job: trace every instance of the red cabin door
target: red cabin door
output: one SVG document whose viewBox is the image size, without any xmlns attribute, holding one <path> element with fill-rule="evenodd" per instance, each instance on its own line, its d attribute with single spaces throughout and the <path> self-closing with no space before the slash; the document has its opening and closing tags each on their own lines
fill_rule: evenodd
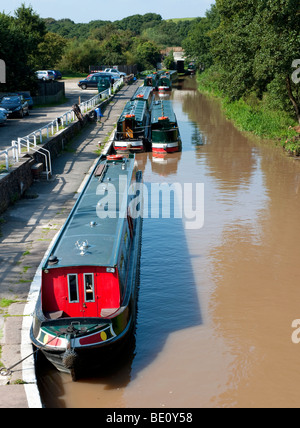
<svg viewBox="0 0 300 428">
<path fill-rule="evenodd" d="M 95 273 L 84 273 L 82 274 L 68 274 L 68 292 L 70 315 L 72 317 L 97 317 L 97 307 L 96 288 Z"/>
</svg>

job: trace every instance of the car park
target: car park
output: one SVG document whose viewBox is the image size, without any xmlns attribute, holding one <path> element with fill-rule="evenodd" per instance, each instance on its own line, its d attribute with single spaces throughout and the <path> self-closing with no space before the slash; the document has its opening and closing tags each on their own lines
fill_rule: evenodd
<svg viewBox="0 0 300 428">
<path fill-rule="evenodd" d="M 0 108 L 2 108 L 6 110 L 8 114 L 7 118 L 8 117 L 10 117 L 17 116 L 23 118 L 24 115 L 29 115 L 29 107 L 28 103 L 24 98 L 22 95 L 14 95 L 12 96 L 3 96 L 1 99 L 0 104 Z"/>
<path fill-rule="evenodd" d="M 53 71 L 51 70 L 38 70 L 37 72 L 36 70 L 36 75 L 39 80 L 46 81 L 51 81 L 55 80 L 55 75 Z"/>
<path fill-rule="evenodd" d="M 85 90 L 86 89 L 97 89 L 98 87 L 99 79 L 107 76 L 108 77 L 110 78 L 112 84 L 114 79 L 113 77 L 110 73 L 98 72 L 100 73 L 96 73 L 89 75 L 86 79 L 78 81 L 78 85 L 81 89 Z"/>
</svg>

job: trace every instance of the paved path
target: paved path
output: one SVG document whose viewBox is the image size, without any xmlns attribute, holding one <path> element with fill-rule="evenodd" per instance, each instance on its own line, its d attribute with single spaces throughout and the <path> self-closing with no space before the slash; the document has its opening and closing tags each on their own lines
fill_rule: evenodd
<svg viewBox="0 0 300 428">
<path fill-rule="evenodd" d="M 73 104 L 89 100 L 99 92 L 94 89 L 81 90 L 77 84 L 80 79 L 69 79 L 63 81 L 65 84 L 65 89 L 66 101 L 62 104 L 56 107 L 48 107 L 34 108 L 30 111 L 30 115 L 23 118 L 12 118 L 7 120 L 6 124 L 0 127 L 0 150 L 6 149 L 6 148 L 11 146 L 12 140 L 17 140 L 18 137 L 24 137 L 44 126 L 48 124 L 72 108 Z"/>
<path fill-rule="evenodd" d="M 125 104 L 131 97 L 140 84 L 136 81 L 133 85 L 124 87 L 115 96 L 111 103 L 106 108 L 101 124 L 89 124 L 73 142 L 72 146 L 53 161 L 53 178 L 49 181 L 36 181 L 26 193 L 27 199 L 23 198 L 0 217 L 0 360 L 5 367 L 10 367 L 30 353 L 32 349 L 28 335 L 24 339 L 24 324 L 31 324 L 31 317 L 24 316 L 24 309 L 28 304 L 28 294 L 34 277 L 42 259 L 51 242 L 65 221 L 75 202 L 78 189 L 98 156 L 99 142 L 104 142 L 112 132 Z M 28 375 L 21 364 L 14 368 L 11 377 L 0 376 L 0 408 L 40 407 L 39 397 L 34 378 L 25 385 L 21 384 L 24 378 L 28 379 Z M 5 307 L 1 306 L 5 299 L 9 306 Z"/>
</svg>

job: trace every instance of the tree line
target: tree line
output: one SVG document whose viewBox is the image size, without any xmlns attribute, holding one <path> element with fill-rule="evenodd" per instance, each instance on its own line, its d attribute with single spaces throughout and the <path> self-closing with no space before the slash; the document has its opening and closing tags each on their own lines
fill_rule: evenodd
<svg viewBox="0 0 300 428">
<path fill-rule="evenodd" d="M 216 0 L 216 4 L 212 5 L 205 17 L 194 23 L 187 37 L 183 42 L 183 47 L 191 59 L 195 59 L 200 69 L 206 69 L 207 83 L 212 85 L 231 101 L 243 99 L 248 100 L 252 105 L 256 103 L 263 103 L 265 107 L 281 109 L 288 112 L 300 122 L 300 85 L 295 83 L 291 77 L 293 73 L 292 63 L 295 59 L 300 58 L 300 15 L 299 0 Z"/>
<path fill-rule="evenodd" d="M 180 46 L 187 35 L 194 20 L 164 21 L 160 15 L 152 13 L 130 16 L 115 22 L 99 20 L 92 21 L 86 24 L 76 23 L 69 19 L 55 20 L 51 18 L 42 19 L 30 6 L 22 4 L 15 12 L 13 17 L 0 12 L 0 58 L 4 60 L 6 64 L 7 83 L 1 86 L 2 90 L 34 89 L 36 82 L 34 71 L 40 69 L 59 69 L 65 73 L 89 73 L 89 65 L 95 64 L 116 65 L 130 65 L 137 64 L 139 71 L 154 68 L 161 57 L 160 52 L 162 48 L 169 46 Z"/>
</svg>

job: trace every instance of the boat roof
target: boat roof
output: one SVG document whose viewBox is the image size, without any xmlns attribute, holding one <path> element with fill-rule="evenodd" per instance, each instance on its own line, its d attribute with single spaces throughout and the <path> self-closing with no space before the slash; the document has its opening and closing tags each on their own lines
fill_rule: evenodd
<svg viewBox="0 0 300 428">
<path fill-rule="evenodd" d="M 50 254 L 42 269 L 82 266 L 92 266 L 115 267 L 117 262 L 124 220 L 127 219 L 127 197 L 133 174 L 135 160 L 132 154 L 120 161 L 108 161 L 103 155 L 98 161 L 83 190 L 51 250 Z M 52 264 L 49 260 L 51 256 L 58 259 L 57 264 Z M 105 218 L 101 218 L 101 213 L 105 213 Z M 109 201 L 107 205 L 108 198 L 113 195 Z M 108 205 L 109 210 L 105 211 Z M 87 243 L 87 247 L 83 243 Z"/>
<path fill-rule="evenodd" d="M 153 96 L 153 89 L 152 87 L 148 87 L 143 86 L 139 87 L 131 99 L 132 100 L 138 100 L 140 99 L 147 100 L 151 97 Z"/>
<path fill-rule="evenodd" d="M 137 99 L 127 102 L 119 119 L 118 122 L 120 122 L 124 121 L 126 115 L 132 114 L 135 115 L 136 121 L 140 122 L 143 121 L 144 116 L 147 108 L 146 104 L 143 100 Z"/>
<path fill-rule="evenodd" d="M 156 101 L 155 101 L 152 108 L 151 123 L 155 123 L 158 122 L 158 118 L 161 117 L 168 117 L 170 121 L 175 123 L 177 122 L 176 117 L 176 116 L 173 110 L 172 103 L 170 100 L 158 100 Z"/>
</svg>

